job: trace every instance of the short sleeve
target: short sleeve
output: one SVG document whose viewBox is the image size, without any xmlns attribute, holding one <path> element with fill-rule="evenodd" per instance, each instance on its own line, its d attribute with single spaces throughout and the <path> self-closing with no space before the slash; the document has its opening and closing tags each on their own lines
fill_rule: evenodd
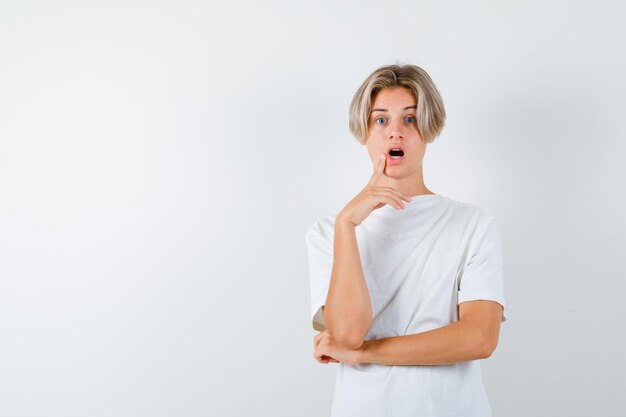
<svg viewBox="0 0 626 417">
<path fill-rule="evenodd" d="M 323 310 L 327 295 L 331 276 L 333 261 L 333 250 L 332 237 L 328 233 L 324 233 L 321 229 L 319 223 L 315 223 L 307 232 L 305 238 L 308 252 L 308 256 L 311 304 L 311 317 L 313 329 L 320 331 L 326 330 L 324 319 Z"/>
<path fill-rule="evenodd" d="M 479 300 L 491 300 L 497 302 L 503 306 L 502 322 L 507 320 L 505 309 L 505 301 L 503 283 L 503 260 L 501 242 L 497 225 L 495 218 L 492 217 L 487 220 L 487 224 L 483 227 L 477 244 L 474 244 L 474 249 L 468 259 L 460 279 L 458 294 L 458 304 L 466 301 Z"/>
</svg>

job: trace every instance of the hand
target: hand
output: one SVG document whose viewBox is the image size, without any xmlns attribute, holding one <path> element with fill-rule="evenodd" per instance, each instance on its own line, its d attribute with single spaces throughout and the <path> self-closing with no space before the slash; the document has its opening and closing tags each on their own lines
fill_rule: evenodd
<svg viewBox="0 0 626 417">
<path fill-rule="evenodd" d="M 399 192 L 395 188 L 382 185 L 387 177 L 384 172 L 387 158 L 385 154 L 382 154 L 376 169 L 365 188 L 355 197 L 351 200 L 337 216 L 336 221 L 346 221 L 358 226 L 373 211 L 387 204 L 391 204 L 394 208 L 399 209 L 405 208 L 402 200 L 411 201 L 411 197 Z"/>
<path fill-rule="evenodd" d="M 314 356 L 318 362 L 327 364 L 328 362 L 336 363 L 340 362 L 351 365 L 355 365 L 359 364 L 359 353 L 360 349 L 351 349 L 344 346 L 337 342 L 327 329 L 314 337 Z"/>
</svg>

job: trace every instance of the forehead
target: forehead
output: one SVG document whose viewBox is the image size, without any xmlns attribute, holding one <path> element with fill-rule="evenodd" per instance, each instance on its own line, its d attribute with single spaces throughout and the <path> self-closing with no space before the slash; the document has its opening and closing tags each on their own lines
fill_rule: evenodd
<svg viewBox="0 0 626 417">
<path fill-rule="evenodd" d="M 402 109 L 407 106 L 416 104 L 416 101 L 411 91 L 403 87 L 391 87 L 389 88 L 384 88 L 377 92 L 372 103 L 372 109 L 382 108 L 387 109 Z"/>
</svg>

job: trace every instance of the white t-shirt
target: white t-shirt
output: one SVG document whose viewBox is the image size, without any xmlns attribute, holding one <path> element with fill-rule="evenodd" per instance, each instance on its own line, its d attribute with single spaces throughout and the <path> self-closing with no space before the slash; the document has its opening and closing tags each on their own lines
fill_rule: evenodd
<svg viewBox="0 0 626 417">
<path fill-rule="evenodd" d="M 493 300 L 505 307 L 503 284 L 501 244 L 495 218 L 479 205 L 456 201 L 438 194 L 416 195 L 403 209 L 397 210 L 388 204 L 374 211 L 355 229 L 362 265 L 372 304 L 372 322 L 365 340 L 369 340 L 420 333 L 445 326 L 458 320 L 457 304 L 472 300 Z M 399 365 L 361 364 L 354 366 L 338 362 L 337 371 L 331 417 L 406 416 L 435 417 L 491 417 L 491 407 L 484 389 L 479 360 L 473 360 L 445 365 Z M 312 326 L 316 331 L 325 330 L 322 307 L 325 303 L 332 271 L 335 215 L 316 221 L 305 234 L 309 260 Z M 503 309 L 502 322 L 507 319 Z"/>
</svg>

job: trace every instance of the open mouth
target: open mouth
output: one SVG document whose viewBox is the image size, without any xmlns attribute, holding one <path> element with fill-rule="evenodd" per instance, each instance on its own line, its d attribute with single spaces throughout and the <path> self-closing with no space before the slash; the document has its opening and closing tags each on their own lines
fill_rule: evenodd
<svg viewBox="0 0 626 417">
<path fill-rule="evenodd" d="M 398 148 L 393 148 L 389 150 L 389 155 L 391 158 L 392 159 L 399 159 L 404 156 L 404 152 L 402 149 Z"/>
</svg>

